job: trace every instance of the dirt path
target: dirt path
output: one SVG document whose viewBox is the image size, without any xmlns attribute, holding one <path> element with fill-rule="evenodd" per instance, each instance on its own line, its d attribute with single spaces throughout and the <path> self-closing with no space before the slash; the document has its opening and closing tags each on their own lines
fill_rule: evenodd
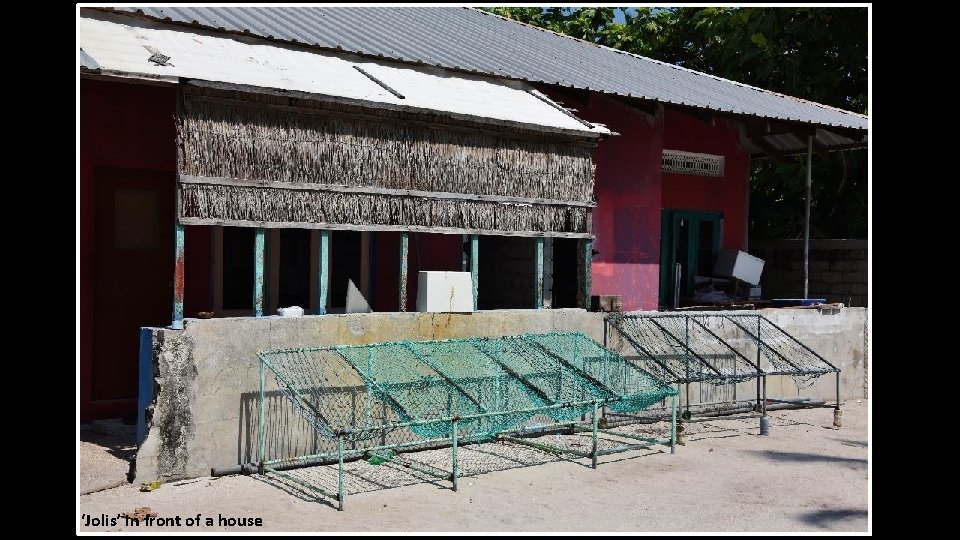
<svg viewBox="0 0 960 540">
<path fill-rule="evenodd" d="M 234 527 L 245 530 L 282 531 L 555 531 L 867 531 L 867 402 L 845 404 L 843 429 L 833 429 L 831 409 L 771 412 L 771 436 L 758 437 L 758 420 L 723 420 L 691 425 L 689 441 L 674 454 L 650 451 L 605 456 L 597 470 L 590 469 L 588 460 L 558 461 L 523 447 L 509 447 L 513 454 L 496 457 L 508 463 L 542 463 L 462 478 L 459 492 L 451 492 L 448 482 L 426 483 L 396 469 L 359 462 L 351 465 L 356 473 L 368 473 L 362 482 L 351 474 L 345 512 L 337 512 L 328 501 L 317 502 L 289 483 L 244 476 L 194 479 L 165 485 L 155 492 L 143 493 L 128 485 L 79 497 L 77 530 L 197 530 L 205 526 L 186 525 L 186 517 L 214 518 L 214 530 L 226 529 L 216 525 L 219 517 L 262 519 L 262 527 Z M 180 517 L 180 527 L 125 526 L 121 518 L 116 526 L 86 528 L 80 514 L 111 517 L 148 505 L 163 518 Z M 411 484 L 389 489 L 372 489 L 378 485 Z"/>
</svg>

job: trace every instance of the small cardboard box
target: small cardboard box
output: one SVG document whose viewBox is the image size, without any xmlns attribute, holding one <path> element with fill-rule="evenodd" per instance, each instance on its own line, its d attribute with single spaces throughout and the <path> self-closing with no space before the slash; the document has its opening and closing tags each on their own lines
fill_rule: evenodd
<svg viewBox="0 0 960 540">
<path fill-rule="evenodd" d="M 620 312 L 622 309 L 622 295 L 593 295 L 591 298 L 591 311 L 616 312 Z"/>
</svg>

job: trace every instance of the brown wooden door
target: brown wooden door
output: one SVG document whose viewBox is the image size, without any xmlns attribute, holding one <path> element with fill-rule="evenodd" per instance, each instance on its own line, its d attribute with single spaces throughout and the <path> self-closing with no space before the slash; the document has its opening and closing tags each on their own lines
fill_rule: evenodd
<svg viewBox="0 0 960 540">
<path fill-rule="evenodd" d="M 95 248 L 92 401 L 137 398 L 139 327 L 168 325 L 171 319 L 174 254 L 174 175 L 170 172 L 130 169 L 99 168 L 95 176 Z"/>
</svg>

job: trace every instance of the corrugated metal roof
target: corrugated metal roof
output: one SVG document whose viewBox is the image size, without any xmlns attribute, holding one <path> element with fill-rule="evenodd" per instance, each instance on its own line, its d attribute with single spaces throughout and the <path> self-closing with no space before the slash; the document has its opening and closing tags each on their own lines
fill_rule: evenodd
<svg viewBox="0 0 960 540">
<path fill-rule="evenodd" d="M 79 50 L 79 67 L 84 70 L 95 71 L 100 69 L 100 67 L 96 61 L 88 54 L 81 48 Z"/>
<path fill-rule="evenodd" d="M 869 125 L 865 116 L 795 98 L 568 37 L 469 8 L 439 7 L 215 7 L 196 8 L 178 7 L 123 7 L 116 10 L 141 13 L 152 18 L 320 47 L 517 79 L 579 88 L 729 113 L 863 130 Z"/>
<path fill-rule="evenodd" d="M 373 60 L 352 54 L 313 50 L 254 39 L 240 40 L 215 32 L 109 13 L 90 11 L 83 14 L 77 23 L 77 39 L 86 52 L 80 51 L 104 73 L 137 77 L 171 79 L 179 78 L 304 93 L 374 107 L 437 114 L 478 122 L 508 124 L 540 131 L 558 132 L 585 138 L 596 138 L 611 133 L 606 128 L 580 120 L 524 82 L 471 74 L 453 73 L 435 68 L 382 60 Z"/>
</svg>

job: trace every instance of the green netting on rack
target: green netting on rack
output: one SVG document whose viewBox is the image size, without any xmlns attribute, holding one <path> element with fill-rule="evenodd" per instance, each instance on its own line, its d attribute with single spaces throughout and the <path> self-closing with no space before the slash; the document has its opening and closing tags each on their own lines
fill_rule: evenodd
<svg viewBox="0 0 960 540">
<path fill-rule="evenodd" d="M 339 435 L 350 441 L 365 440 L 399 423 L 422 438 L 443 438 L 452 436 L 452 417 L 458 417 L 457 435 L 482 438 L 517 427 L 540 413 L 560 422 L 574 420 L 592 411 L 596 403 L 622 413 L 642 410 L 677 392 L 671 386 L 579 333 L 551 333 L 534 335 L 426 341 L 404 341 L 363 345 L 261 352 L 262 363 L 275 374 L 280 390 L 318 433 L 329 439 Z M 380 413 L 385 403 L 393 412 L 395 419 Z"/>
<path fill-rule="evenodd" d="M 550 402 L 531 392 L 522 382 L 507 371 L 502 364 L 479 347 L 475 339 L 408 342 L 427 364 L 447 378 L 451 383 L 460 387 L 466 393 L 474 397 L 485 412 L 494 412 L 498 413 L 468 423 L 462 427 L 471 434 L 493 434 L 519 425 L 536 415 L 533 409 L 548 406 Z"/>
<path fill-rule="evenodd" d="M 360 374 L 335 351 L 328 348 L 302 348 L 262 352 L 258 355 L 262 362 L 276 377 L 279 391 L 290 401 L 296 410 L 321 437 L 332 438 L 339 432 L 359 428 L 371 428 L 384 423 L 385 419 L 375 413 L 383 409 L 378 405 L 379 395 L 366 385 Z M 354 434 L 352 438 L 374 436 L 373 431 Z"/>
<path fill-rule="evenodd" d="M 839 372 L 839 369 L 777 325 L 762 315 L 754 313 L 724 314 L 720 317 L 733 323 L 737 328 L 755 347 L 759 347 L 762 359 L 761 366 L 767 375 L 790 375 L 799 389 L 811 385 L 816 378 L 827 373 Z"/>
<path fill-rule="evenodd" d="M 541 345 L 522 336 L 511 336 L 500 338 L 480 339 L 475 341 L 476 346 L 504 368 L 503 369 L 521 381 L 529 394 L 544 402 L 556 406 L 543 413 L 558 421 L 566 421 L 575 419 L 593 410 L 592 400 L 612 400 L 618 396 L 599 382 L 591 379 L 560 356 L 553 354 Z"/>
<path fill-rule="evenodd" d="M 622 315 L 609 317 L 608 322 L 636 353 L 637 360 L 648 370 L 658 377 L 671 383 L 704 382 L 720 385 L 751 379 L 762 375 L 755 362 L 750 360 L 695 317 L 676 314 L 646 314 L 642 315 Z"/>
<path fill-rule="evenodd" d="M 598 456 L 665 443 L 675 450 L 676 400 L 671 400 L 670 435 L 668 439 L 619 433 L 600 426 L 600 406 L 620 412 L 635 412 L 677 394 L 677 390 L 580 333 L 554 333 L 517 336 L 429 341 L 404 341 L 352 346 L 291 349 L 261 352 L 258 426 L 259 470 L 339 501 L 341 510 L 349 479 L 344 463 L 364 463 L 374 470 L 415 472 L 422 478 L 449 480 L 457 490 L 457 478 L 463 475 L 458 455 L 466 453 L 465 470 L 482 472 L 499 459 L 498 452 L 479 448 L 493 441 L 548 454 L 590 457 L 595 468 Z M 281 451 L 267 453 L 267 440 L 301 435 L 287 430 L 290 415 L 280 406 L 267 410 L 267 374 L 272 372 L 282 401 L 291 401 L 296 412 L 308 422 L 315 436 L 311 445 L 295 455 Z M 281 470 L 305 465 L 319 471 L 334 460 L 337 464 L 336 491 L 327 481 Z M 281 424 L 278 436 L 268 436 L 267 424 Z M 554 435 L 558 442 L 531 439 L 529 435 Z M 449 446 L 449 458 L 442 458 L 440 447 Z M 579 417 L 592 413 L 589 425 Z M 423 458 L 441 456 L 440 463 Z M 416 459 L 406 454 L 418 450 Z M 510 463 L 524 465 L 515 458 Z"/>
<path fill-rule="evenodd" d="M 595 341 L 580 333 L 555 333 L 551 334 L 528 335 L 523 337 L 537 344 L 553 355 L 564 359 L 574 367 L 582 372 L 585 377 L 596 381 L 620 398 L 604 405 L 613 411 L 626 413 L 634 412 L 650 407 L 675 392 L 667 383 L 619 355 L 606 349 Z"/>
<path fill-rule="evenodd" d="M 455 416 L 479 415 L 488 412 L 476 399 L 425 362 L 412 342 L 405 341 L 353 346 L 340 346 L 333 348 L 359 372 L 368 386 L 373 388 L 379 398 L 388 403 L 402 422 L 415 422 L 409 428 L 420 436 L 431 438 L 451 436 L 451 423 L 448 419 Z"/>
</svg>

